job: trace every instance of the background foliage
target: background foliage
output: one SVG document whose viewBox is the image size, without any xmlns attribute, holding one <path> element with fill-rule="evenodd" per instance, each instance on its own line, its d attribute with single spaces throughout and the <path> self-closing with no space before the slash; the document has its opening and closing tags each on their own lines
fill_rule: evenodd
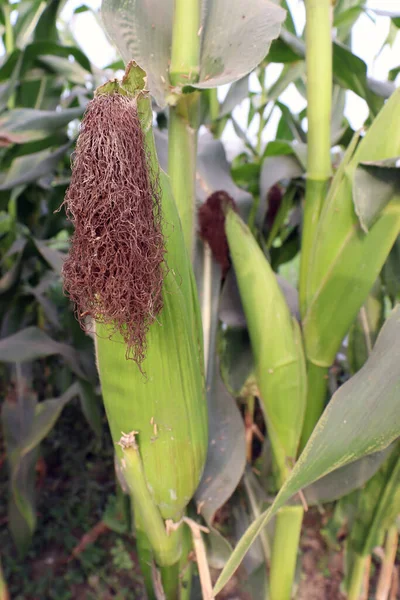
<svg viewBox="0 0 400 600">
<path fill-rule="evenodd" d="M 2 400 L 1 503 L 0 521 L 9 527 L 1 532 L 0 544 L 4 574 L 13 597 L 30 598 L 126 597 L 129 589 L 142 593 L 123 495 L 114 482 L 112 448 L 103 413 L 93 353 L 93 341 L 82 332 L 62 291 L 60 271 L 72 229 L 60 207 L 70 178 L 70 159 L 82 114 L 95 89 L 124 65 L 119 60 L 102 70 L 92 64 L 77 45 L 72 31 L 59 17 L 63 3 L 58 0 L 4 3 L 0 13 L 0 29 L 5 50 L 0 63 L 0 390 Z M 199 140 L 197 201 L 222 188 L 232 195 L 276 273 L 292 313 L 298 314 L 297 288 L 307 146 L 305 110 L 294 115 L 280 98 L 291 83 L 305 97 L 305 47 L 289 11 L 281 36 L 273 42 L 269 54 L 251 76 L 259 91 L 249 91 L 249 76 L 232 84 L 222 102 L 213 89 L 202 92 L 202 120 L 209 131 Z M 218 348 L 218 362 L 209 383 L 214 391 L 215 431 L 210 432 L 224 458 L 209 463 L 196 499 L 210 528 L 210 565 L 220 568 L 225 562 L 232 544 L 267 505 L 271 488 L 267 443 L 261 444 L 266 430 L 256 396 L 253 361 L 245 319 L 232 270 L 222 281 L 220 267 L 212 261 L 212 275 L 219 300 L 218 316 L 210 324 L 210 348 Z M 339 0 L 334 9 L 336 36 L 333 50 L 334 106 L 332 117 L 332 159 L 337 166 L 354 133 L 344 114 L 346 89 L 365 100 L 372 120 L 393 91 L 400 67 L 391 70 L 388 81 L 378 82 L 368 77 L 366 63 L 351 52 L 351 29 L 363 10 L 363 1 Z M 397 240 L 368 299 L 357 317 L 328 376 L 331 394 L 366 362 L 381 327 L 400 295 L 400 246 Z M 366 501 L 356 489 L 366 484 L 375 496 L 394 466 L 388 461 L 373 479 L 369 479 L 388 456 L 388 452 L 350 468 L 344 477 L 305 489 L 310 505 L 340 499 L 327 526 L 327 538 L 335 545 L 340 527 L 353 522 L 355 507 Z M 244 566 L 253 598 L 261 597 L 265 583 L 262 568 L 269 551 L 266 533 L 247 555 Z M 366 508 L 364 523 L 359 518 L 347 545 L 358 553 L 383 541 L 368 538 L 371 527 Z M 229 122 L 244 149 L 228 164 L 220 137 Z M 231 111 L 247 99 L 247 129 L 258 121 L 258 135 L 254 143 L 236 121 Z M 165 164 L 166 140 L 163 131 L 168 113 L 157 109 L 159 161 Z M 281 112 L 275 139 L 264 143 L 263 132 L 276 108 Z M 206 482 L 217 475 L 225 481 L 224 489 L 213 493 L 214 503 L 203 505 L 212 488 Z M 398 12 L 392 16 L 389 37 L 384 44 L 392 44 L 400 25 Z M 270 64 L 282 64 L 282 71 L 272 85 L 267 85 Z M 209 258 L 199 242 L 199 265 Z M 50 579 L 48 565 L 63 578 Z M 107 531 L 98 543 L 90 547 L 89 542 Z M 75 12 L 90 10 L 83 4 Z"/>
</svg>

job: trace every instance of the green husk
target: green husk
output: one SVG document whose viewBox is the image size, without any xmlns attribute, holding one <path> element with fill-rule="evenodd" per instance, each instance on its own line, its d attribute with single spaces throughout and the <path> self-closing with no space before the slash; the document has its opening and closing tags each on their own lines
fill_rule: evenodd
<svg viewBox="0 0 400 600">
<path fill-rule="evenodd" d="M 286 302 L 277 282 L 275 275 L 250 231 L 233 209 L 227 211 L 225 229 L 248 326 L 256 367 L 256 377 L 268 426 L 268 432 L 278 470 L 278 482 L 282 484 L 296 459 L 303 419 L 305 405 L 306 385 L 305 365 L 299 325 L 291 316 Z"/>
<path fill-rule="evenodd" d="M 180 542 L 170 551 L 170 536 L 165 535 L 163 519 L 179 520 L 199 483 L 207 455 L 207 410 L 204 381 L 201 322 L 192 269 L 185 246 L 180 222 L 167 176 L 159 169 L 151 126 L 152 120 L 150 97 L 144 90 L 144 72 L 133 64 L 122 82 L 121 93 L 129 93 L 135 98 L 145 137 L 146 149 L 151 165 L 150 173 L 158 175 L 162 200 L 163 230 L 166 243 L 166 263 L 163 290 L 163 308 L 157 319 L 150 327 L 147 338 L 147 356 L 141 365 L 144 375 L 133 361 L 126 360 L 126 348 L 120 337 L 114 334 L 111 338 L 108 326 L 96 324 L 96 355 L 105 407 L 116 451 L 133 497 L 135 510 L 139 512 L 140 522 L 145 529 L 159 564 L 173 565 L 180 557 Z M 133 434 L 135 442 L 129 449 L 118 443 L 125 434 Z M 152 539 L 155 527 L 149 512 L 149 502 L 153 516 L 160 524 L 158 537 Z M 134 487 L 138 477 L 143 483 L 142 494 Z M 180 530 L 173 536 L 180 538 Z"/>
</svg>

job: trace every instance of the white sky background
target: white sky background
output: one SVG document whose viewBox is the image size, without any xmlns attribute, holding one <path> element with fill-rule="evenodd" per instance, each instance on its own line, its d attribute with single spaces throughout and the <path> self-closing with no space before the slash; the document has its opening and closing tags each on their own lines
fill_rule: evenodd
<svg viewBox="0 0 400 600">
<path fill-rule="evenodd" d="M 400 33 L 391 49 L 387 47 L 377 56 L 389 32 L 390 18 L 380 16 L 375 18 L 375 23 L 364 13 L 353 28 L 353 52 L 364 60 L 368 67 L 368 75 L 379 80 L 387 80 L 389 70 L 400 65 Z M 73 10 L 81 5 L 84 0 L 69 0 L 62 13 L 62 19 L 71 23 L 76 39 L 91 61 L 98 67 L 103 67 L 115 60 L 116 52 L 107 40 L 93 14 L 88 12 L 74 15 Z M 360 128 L 368 115 L 366 103 L 352 92 L 347 92 L 346 115 L 354 129 Z M 294 113 L 300 112 L 305 106 L 305 102 L 292 83 L 280 98 Z M 288 0 L 298 33 L 303 31 L 305 21 L 305 9 L 303 0 Z M 230 123 L 225 130 L 223 138 L 228 147 L 228 155 L 233 156 L 241 150 L 241 143 L 235 134 Z M 390 11 L 399 10 L 400 0 L 368 0 L 366 4 L 371 8 Z M 276 129 L 281 113 L 277 108 L 264 132 L 263 137 L 265 142 L 274 138 Z M 247 129 L 247 121 L 248 101 L 244 101 L 234 112 L 235 119 L 243 129 Z M 269 65 L 267 72 L 268 76 L 267 82 L 268 86 L 277 78 L 282 68 L 280 65 Z M 248 132 L 249 138 L 254 140 L 258 127 L 257 119 L 255 118 Z M 86 4 L 97 11 L 100 6 L 101 0 L 86 0 Z M 251 91 L 258 91 L 258 82 L 256 77 L 251 77 L 250 82 Z M 219 92 L 222 99 L 226 91 L 226 87 Z"/>
</svg>

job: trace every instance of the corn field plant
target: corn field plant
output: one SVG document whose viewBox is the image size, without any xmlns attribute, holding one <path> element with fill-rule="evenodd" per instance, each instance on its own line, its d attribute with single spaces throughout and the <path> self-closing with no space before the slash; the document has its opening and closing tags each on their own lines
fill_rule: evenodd
<svg viewBox="0 0 400 600">
<path fill-rule="evenodd" d="M 72 34 L 57 27 L 61 2 L 1 8 L 5 56 L 0 72 L 1 111 L 0 245 L 2 254 L 0 354 L 5 380 L 2 420 L 9 475 L 8 520 L 16 545 L 25 552 L 35 531 L 35 469 L 41 444 L 68 402 L 78 397 L 89 425 L 98 433 L 102 423 L 101 395 L 115 453 L 115 470 L 121 496 L 125 496 L 148 599 L 217 598 L 239 568 L 245 592 L 255 599 L 286 600 L 297 597 L 299 549 L 304 513 L 314 507 L 332 512 L 331 531 L 347 525 L 342 590 L 349 600 L 367 598 L 372 552 L 382 547 L 375 598 L 394 598 L 400 497 L 400 319 L 399 298 L 400 169 L 400 94 L 395 84 L 398 68 L 385 83 L 368 78 L 365 63 L 351 52 L 351 28 L 367 7 L 359 0 L 306 0 L 305 34 L 298 35 L 287 3 L 262 0 L 102 0 L 102 25 L 122 58 L 100 72 L 74 44 Z M 368 104 L 369 116 L 362 131 L 353 131 L 344 114 L 346 89 L 356 93 Z M 294 116 L 282 102 L 281 95 L 292 82 L 307 101 L 307 109 Z M 230 124 L 245 148 L 229 165 L 221 139 Z M 247 98 L 248 124 L 259 123 L 255 144 L 237 123 L 234 108 Z M 39 360 L 57 375 L 38 393 L 34 374 Z M 221 507 L 240 524 L 240 535 L 217 525 Z M 264 141 L 264 132 L 275 109 L 281 113 L 275 140 Z M 269 86 L 268 70 L 274 62 L 284 65 L 279 78 Z M 399 26 L 400 13 L 392 13 L 390 43 Z M 257 79 L 260 92 L 249 91 L 250 77 Z M 231 85 L 223 103 L 217 87 Z M 2 576 L 0 594 L 8 595 Z M 70 123 L 82 117 L 79 130 Z M 60 286 L 74 304 L 69 307 Z M 198 574 L 201 591 L 192 583 Z"/>
</svg>

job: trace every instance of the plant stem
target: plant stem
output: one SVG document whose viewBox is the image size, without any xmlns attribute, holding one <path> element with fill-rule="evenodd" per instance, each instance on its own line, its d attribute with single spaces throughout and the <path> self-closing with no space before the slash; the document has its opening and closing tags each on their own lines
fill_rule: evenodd
<svg viewBox="0 0 400 600">
<path fill-rule="evenodd" d="M 206 91 L 207 95 L 208 93 L 209 107 L 209 114 L 211 121 L 215 121 L 218 119 L 220 111 L 220 106 L 218 98 L 218 88 L 212 88 Z"/>
<path fill-rule="evenodd" d="M 171 185 L 181 220 L 186 246 L 191 257 L 193 250 L 194 228 L 195 194 L 196 159 L 197 151 L 197 136 L 200 94 L 196 92 L 181 97 L 176 106 L 170 107 L 169 116 L 168 157 L 168 171 L 171 181 Z"/>
<path fill-rule="evenodd" d="M 132 515 L 132 522 L 134 521 L 135 525 L 134 532 L 140 568 L 144 581 L 148 600 L 158 600 L 154 589 L 153 566 L 153 556 L 151 547 L 147 536 L 144 530 L 144 526 L 140 518 L 139 511 L 135 509 L 133 500 L 131 497 Z"/>
<path fill-rule="evenodd" d="M 199 0 L 175 0 L 175 5 L 173 25 L 173 34 L 170 69 L 170 80 L 173 85 L 186 85 L 198 81 L 199 71 L 200 49 L 200 4 Z"/>
<path fill-rule="evenodd" d="M 121 466 L 125 480 L 129 488 L 131 496 L 134 506 L 135 514 L 137 513 L 144 532 L 145 532 L 155 556 L 157 564 L 161 566 L 168 566 L 173 565 L 179 560 L 181 551 L 180 538 L 181 540 L 181 532 L 179 528 L 172 532 L 167 533 L 166 527 L 158 508 L 155 504 L 147 484 L 138 447 L 134 439 L 134 433 L 122 437 L 120 442 L 123 456 L 121 460 Z"/>
<path fill-rule="evenodd" d="M 386 539 L 385 546 L 385 553 L 381 568 L 381 570 L 377 587 L 376 600 L 387 600 L 389 595 L 391 586 L 393 571 L 395 567 L 395 562 L 398 545 L 399 537 L 396 523 L 389 528 Z"/>
<path fill-rule="evenodd" d="M 300 454 L 307 443 L 310 436 L 324 409 L 327 392 L 328 368 L 319 366 L 309 361 L 307 367 L 307 400 L 299 451 Z"/>
<path fill-rule="evenodd" d="M 365 568 L 368 560 L 368 556 L 363 556 L 355 553 L 355 558 L 350 577 L 350 581 L 349 585 L 348 590 L 347 600 L 359 600 L 362 592 Z"/>
<path fill-rule="evenodd" d="M 175 106 L 170 106 L 169 123 L 168 172 L 171 179 L 171 184 L 181 221 L 187 248 L 191 257 L 193 249 L 194 225 L 196 160 L 197 150 L 197 132 L 199 125 L 200 94 L 196 92 L 191 94 L 181 95 Z M 181 86 L 196 82 L 199 75 L 200 47 L 200 0 L 175 0 L 172 41 L 171 60 L 169 74 L 172 85 Z"/>
<path fill-rule="evenodd" d="M 180 563 L 178 562 L 173 565 L 164 567 L 161 567 L 161 578 L 163 589 L 165 596 L 166 600 L 180 600 L 180 590 L 179 569 Z"/>
<path fill-rule="evenodd" d="M 259 111 L 259 124 L 257 138 L 257 146 L 256 144 L 257 153 L 260 157 L 262 146 L 262 136 L 264 128 L 264 116 L 265 106 L 267 99 L 267 91 L 265 85 L 266 66 L 262 65 L 261 70 L 259 77 L 259 81 L 261 86 L 260 105 L 261 107 Z"/>
<path fill-rule="evenodd" d="M 13 52 L 14 48 L 14 40 L 13 29 L 11 21 L 11 14 L 12 6 L 6 2 L 3 8 L 4 17 L 5 21 L 5 49 L 7 54 L 9 55 Z"/>
<path fill-rule="evenodd" d="M 332 66 L 331 15 L 331 0 L 306 0 L 306 48 L 307 90 L 308 146 L 306 191 L 303 226 L 300 279 L 300 305 L 302 317 L 305 314 L 309 300 L 307 292 L 307 279 L 312 258 L 312 252 L 316 229 L 326 190 L 327 183 L 331 174 L 330 146 L 331 142 Z"/>
<path fill-rule="evenodd" d="M 220 104 L 218 98 L 218 88 L 212 88 L 204 91 L 203 90 L 203 94 L 207 94 L 208 98 L 209 106 L 209 117 L 211 122 L 210 126 L 210 130 L 214 137 L 218 139 L 220 138 L 223 132 L 227 122 L 228 118 L 226 115 L 220 118 Z"/>
<path fill-rule="evenodd" d="M 304 511 L 301 506 L 284 506 L 278 513 L 276 519 L 271 561 L 269 586 L 270 594 L 270 600 L 290 600 L 295 572 L 296 566 L 298 548 Z"/>
<path fill-rule="evenodd" d="M 193 571 L 193 562 L 190 557 L 190 555 L 193 546 L 191 533 L 189 527 L 185 526 L 184 525 L 182 533 L 182 552 L 180 562 L 180 571 L 179 575 L 180 581 L 180 600 L 190 600 L 191 596 L 191 591 Z"/>
</svg>

